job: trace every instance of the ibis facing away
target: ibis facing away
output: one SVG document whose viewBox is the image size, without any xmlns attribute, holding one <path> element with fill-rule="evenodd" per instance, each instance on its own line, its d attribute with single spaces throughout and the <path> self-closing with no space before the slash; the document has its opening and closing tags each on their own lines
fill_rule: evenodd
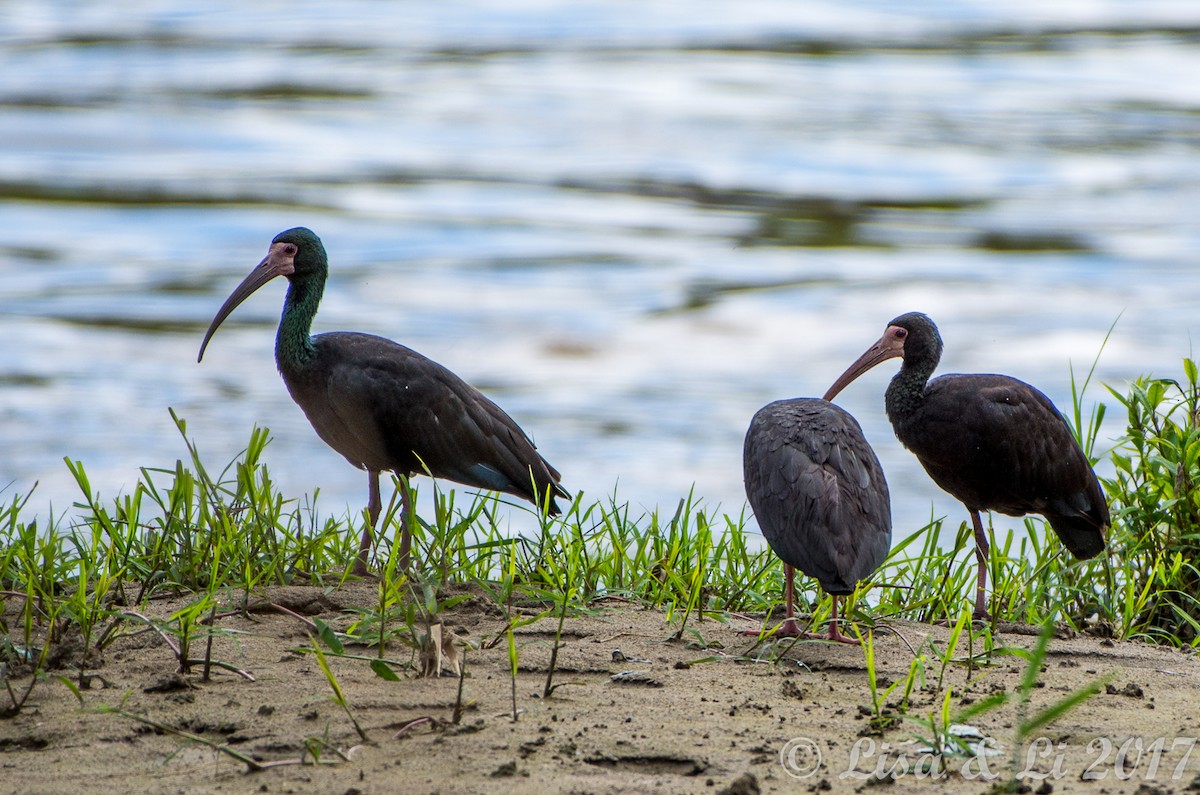
<svg viewBox="0 0 1200 795">
<path fill-rule="evenodd" d="M 560 474 L 542 456 L 514 420 L 486 396 L 441 365 L 404 346 L 378 336 L 352 332 L 310 333 L 328 275 L 328 258 L 320 238 L 308 228 L 298 227 L 281 232 L 272 241 L 267 255 L 222 304 L 207 331 L 199 351 L 198 362 L 217 328 L 240 303 L 270 280 L 283 275 L 289 284 L 275 345 L 276 365 L 291 396 L 304 412 L 319 437 L 354 466 L 369 473 L 368 525 L 363 532 L 354 571 L 365 574 L 368 554 L 381 508 L 379 480 L 382 471 L 398 475 L 404 514 L 399 554 L 400 565 L 408 567 L 411 543 L 410 525 L 412 506 L 408 477 L 423 473 L 484 490 L 502 491 L 527 499 L 551 516 L 559 512 L 554 497 L 569 497 L 560 484 Z"/>
<path fill-rule="evenodd" d="M 817 579 L 823 589 L 833 596 L 830 625 L 826 637 L 835 642 L 858 643 L 839 632 L 837 614 L 838 596 L 851 594 L 859 581 L 869 576 L 884 562 L 890 548 L 891 522 L 889 491 L 880 463 L 853 416 L 826 400 L 799 398 L 773 402 L 760 409 L 752 420 L 744 444 L 744 479 L 747 496 L 767 543 L 785 564 L 785 620 L 776 635 L 815 637 L 801 633 L 793 615 L 794 568 Z"/>
<path fill-rule="evenodd" d="M 993 510 L 1013 517 L 1039 513 L 1046 519 L 1066 548 L 1078 559 L 1093 558 L 1105 549 L 1104 532 L 1110 522 L 1108 506 L 1092 466 L 1061 414 L 1044 394 L 1027 383 L 1003 374 L 946 374 L 930 380 L 944 347 L 936 325 L 927 315 L 914 312 L 892 319 L 881 337 L 831 385 L 827 398 L 832 398 L 854 379 L 881 362 L 898 356 L 903 362 L 885 392 L 885 409 L 899 441 L 915 455 L 937 485 L 965 504 L 973 524 L 978 565 L 974 618 L 986 618 L 986 565 L 989 547 L 979 512 Z"/>
</svg>

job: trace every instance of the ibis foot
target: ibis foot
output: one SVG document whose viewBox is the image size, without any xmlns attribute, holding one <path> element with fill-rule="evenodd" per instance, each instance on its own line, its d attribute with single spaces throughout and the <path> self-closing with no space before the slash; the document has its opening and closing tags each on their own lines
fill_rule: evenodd
<svg viewBox="0 0 1200 795">
<path fill-rule="evenodd" d="M 851 645 L 861 645 L 857 639 L 842 634 L 835 623 L 831 623 L 829 630 L 825 633 L 804 632 L 794 618 L 787 618 L 784 622 L 774 629 L 766 632 L 751 630 L 740 631 L 738 635 L 747 636 L 781 638 L 793 637 L 805 640 L 817 640 L 835 642 Z"/>
<path fill-rule="evenodd" d="M 857 645 L 861 646 L 861 641 L 856 638 L 850 637 L 842 634 L 839 629 L 836 620 L 830 624 L 829 632 L 824 636 L 817 636 L 832 642 L 836 642 L 851 645 Z"/>
</svg>

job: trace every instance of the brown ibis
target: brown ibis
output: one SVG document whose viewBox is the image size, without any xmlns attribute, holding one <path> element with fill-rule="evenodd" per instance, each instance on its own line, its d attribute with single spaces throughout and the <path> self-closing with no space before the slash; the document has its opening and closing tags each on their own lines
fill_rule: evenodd
<svg viewBox="0 0 1200 795">
<path fill-rule="evenodd" d="M 972 517 L 978 566 L 974 617 L 987 618 L 985 594 L 988 544 L 979 512 L 993 510 L 1011 516 L 1042 514 L 1067 549 L 1080 560 L 1095 557 L 1105 548 L 1104 532 L 1110 521 L 1107 503 L 1092 466 L 1060 412 L 1044 394 L 1032 386 L 1010 376 L 993 374 L 946 374 L 930 380 L 944 347 L 936 325 L 928 316 L 914 311 L 891 320 L 882 336 L 836 380 L 826 396 L 831 399 L 856 378 L 882 361 L 899 357 L 903 363 L 884 393 L 886 413 L 900 442 L 915 455 L 937 485 L 963 503 Z"/>
<path fill-rule="evenodd" d="M 555 498 L 569 496 L 559 483 L 561 475 L 536 450 L 534 445 L 514 420 L 486 396 L 441 365 L 398 343 L 371 334 L 348 332 L 310 333 L 328 275 L 328 257 L 320 238 L 308 228 L 298 227 L 281 232 L 272 241 L 267 255 L 235 289 L 215 315 L 200 347 L 198 362 L 217 328 L 240 303 L 273 278 L 284 275 L 289 284 L 275 343 L 275 360 L 287 389 L 322 440 L 369 476 L 368 524 L 362 536 L 354 571 L 365 574 L 367 557 L 381 508 L 379 474 L 393 471 L 399 478 L 403 513 L 399 560 L 407 568 L 410 556 L 412 507 L 408 478 L 423 473 L 485 490 L 501 491 L 527 499 L 551 516 L 559 513 Z"/>
<path fill-rule="evenodd" d="M 767 543 L 785 565 L 785 620 L 776 635 L 814 637 L 801 633 L 793 615 L 794 568 L 817 579 L 823 589 L 832 595 L 831 623 L 826 637 L 833 642 L 858 643 L 839 632 L 837 614 L 838 596 L 852 594 L 858 582 L 867 577 L 883 563 L 890 549 L 891 523 L 889 492 L 880 463 L 853 416 L 825 399 L 801 398 L 772 402 L 758 411 L 752 419 L 744 444 L 744 479 L 747 496 Z"/>
</svg>

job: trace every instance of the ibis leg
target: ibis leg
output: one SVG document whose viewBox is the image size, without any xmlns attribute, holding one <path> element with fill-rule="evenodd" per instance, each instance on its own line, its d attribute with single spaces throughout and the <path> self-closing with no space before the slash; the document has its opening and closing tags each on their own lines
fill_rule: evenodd
<svg viewBox="0 0 1200 795">
<path fill-rule="evenodd" d="M 803 635 L 794 617 L 794 568 L 790 565 L 785 564 L 785 620 L 775 634 L 789 637 Z"/>
<path fill-rule="evenodd" d="M 784 622 L 775 630 L 767 634 L 778 636 L 791 637 L 804 636 L 794 617 L 794 567 L 784 563 L 785 585 L 784 592 L 786 613 Z M 738 633 L 742 635 L 751 635 L 758 636 L 763 634 L 757 631 L 749 630 Z"/>
<path fill-rule="evenodd" d="M 830 626 L 826 637 L 830 641 L 854 645 L 862 645 L 858 639 L 844 635 L 840 632 L 838 618 L 838 603 L 839 597 L 835 595 L 830 595 L 833 601 L 831 611 Z"/>
<path fill-rule="evenodd" d="M 784 590 L 785 604 L 785 620 L 775 631 L 770 634 L 776 637 L 795 637 L 807 639 L 824 640 L 857 645 L 859 640 L 843 635 L 840 631 L 838 625 L 838 596 L 832 596 L 833 600 L 830 626 L 826 635 L 820 635 L 802 631 L 794 616 L 794 587 L 795 571 L 792 566 L 784 564 L 785 586 Z M 752 631 L 746 631 L 739 634 L 748 635 L 759 635 L 760 633 Z"/>
<path fill-rule="evenodd" d="M 990 617 L 986 605 L 985 589 L 986 585 L 989 544 L 978 511 L 971 508 L 970 512 L 973 525 L 976 543 L 976 554 L 978 566 L 977 575 L 976 600 L 972 618 L 979 620 L 986 620 Z"/>
<path fill-rule="evenodd" d="M 381 510 L 381 503 L 379 485 L 380 471 L 369 471 L 368 525 L 364 530 L 360 543 L 358 558 L 353 567 L 353 574 L 364 575 L 368 573 L 367 561 L 375 530 Z"/>
</svg>

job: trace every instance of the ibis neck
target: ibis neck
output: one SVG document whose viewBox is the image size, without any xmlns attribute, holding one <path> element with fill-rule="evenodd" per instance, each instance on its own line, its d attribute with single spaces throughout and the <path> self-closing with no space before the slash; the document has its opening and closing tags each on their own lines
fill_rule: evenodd
<svg viewBox="0 0 1200 795">
<path fill-rule="evenodd" d="M 311 326 L 323 292 L 323 279 L 294 280 L 290 283 L 276 340 L 275 355 L 280 371 L 294 371 L 300 369 L 314 357 L 316 352 L 311 335 Z"/>
<path fill-rule="evenodd" d="M 885 405 L 888 416 L 893 425 L 914 414 L 920 407 L 924 399 L 928 380 L 936 366 L 936 360 L 930 364 L 914 363 L 906 359 L 899 372 L 892 379 L 885 393 Z"/>
</svg>

